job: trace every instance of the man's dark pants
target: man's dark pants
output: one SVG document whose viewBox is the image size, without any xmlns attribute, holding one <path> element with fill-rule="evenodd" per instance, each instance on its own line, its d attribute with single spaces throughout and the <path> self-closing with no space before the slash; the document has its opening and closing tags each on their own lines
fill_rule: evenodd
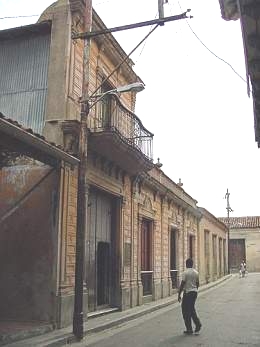
<svg viewBox="0 0 260 347">
<path fill-rule="evenodd" d="M 182 305 L 182 313 L 186 328 L 187 331 L 192 331 L 192 326 L 191 321 L 192 319 L 196 327 L 200 326 L 200 321 L 196 313 L 195 307 L 195 303 L 197 298 L 197 292 L 193 291 L 186 293 L 183 294 Z"/>
</svg>

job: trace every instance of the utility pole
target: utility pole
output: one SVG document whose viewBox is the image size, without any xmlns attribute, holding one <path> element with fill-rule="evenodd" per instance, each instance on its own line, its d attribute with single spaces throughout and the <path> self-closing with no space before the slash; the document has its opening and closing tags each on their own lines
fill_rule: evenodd
<svg viewBox="0 0 260 347">
<path fill-rule="evenodd" d="M 227 218 L 228 234 L 227 240 L 228 248 L 228 274 L 230 274 L 230 212 L 233 212 L 232 208 L 230 207 L 229 198 L 230 194 L 227 188 L 227 191 L 225 195 L 225 199 L 227 200 L 227 208 L 226 206 L 227 214 Z"/>
<path fill-rule="evenodd" d="M 159 19 L 163 19 L 164 17 L 164 9 L 163 4 L 164 6 L 164 0 L 158 0 L 158 7 Z M 160 24 L 163 25 L 164 25 L 164 23 Z"/>
<path fill-rule="evenodd" d="M 83 305 L 84 283 L 85 248 L 85 244 L 87 221 L 87 206 L 88 190 L 86 178 L 87 160 L 87 119 L 89 112 L 88 94 L 89 88 L 89 65 L 90 43 L 90 39 L 84 39 L 83 64 L 82 89 L 82 100 L 80 116 L 80 129 L 78 149 L 78 154 L 80 161 L 78 175 L 77 215 L 76 247 L 75 281 L 74 313 L 73 316 L 73 332 L 76 338 L 80 341 L 84 336 L 84 314 Z M 91 32 L 92 22 L 92 0 L 85 0 L 84 21 L 84 30 Z"/>
</svg>

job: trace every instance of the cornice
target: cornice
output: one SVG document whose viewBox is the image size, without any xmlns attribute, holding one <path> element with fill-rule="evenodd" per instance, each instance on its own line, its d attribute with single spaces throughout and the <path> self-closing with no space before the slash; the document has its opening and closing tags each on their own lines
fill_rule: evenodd
<svg viewBox="0 0 260 347">
<path fill-rule="evenodd" d="M 222 222 L 216 217 L 207 210 L 206 209 L 202 207 L 198 207 L 202 215 L 202 217 L 204 217 L 213 223 L 218 226 L 223 230 L 227 232 L 228 230 L 228 229 L 225 223 Z"/>
</svg>

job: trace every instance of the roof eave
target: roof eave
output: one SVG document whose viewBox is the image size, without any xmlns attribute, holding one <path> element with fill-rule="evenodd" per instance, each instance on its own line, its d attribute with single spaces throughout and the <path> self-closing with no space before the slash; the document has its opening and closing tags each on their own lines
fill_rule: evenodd
<svg viewBox="0 0 260 347">
<path fill-rule="evenodd" d="M 58 161 L 64 161 L 74 166 L 79 164 L 79 159 L 67 153 L 61 149 L 42 139 L 33 134 L 28 132 L 13 124 L 4 119 L 0 119 L 0 132 L 1 132 L 28 146 L 38 151 L 43 154 L 53 158 Z"/>
</svg>

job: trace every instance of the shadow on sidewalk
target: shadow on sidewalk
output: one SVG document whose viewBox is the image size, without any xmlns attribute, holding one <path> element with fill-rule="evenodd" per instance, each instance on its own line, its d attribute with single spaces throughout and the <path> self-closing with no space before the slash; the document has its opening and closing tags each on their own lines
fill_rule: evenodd
<svg viewBox="0 0 260 347">
<path fill-rule="evenodd" d="M 47 323 L 35 322 L 27 322 L 13 321 L 9 320 L 11 321 L 0 321 L 0 346 L 6 345 L 16 341 L 22 340 L 27 338 L 44 334 L 53 330 L 51 325 L 45 324 Z"/>
</svg>

